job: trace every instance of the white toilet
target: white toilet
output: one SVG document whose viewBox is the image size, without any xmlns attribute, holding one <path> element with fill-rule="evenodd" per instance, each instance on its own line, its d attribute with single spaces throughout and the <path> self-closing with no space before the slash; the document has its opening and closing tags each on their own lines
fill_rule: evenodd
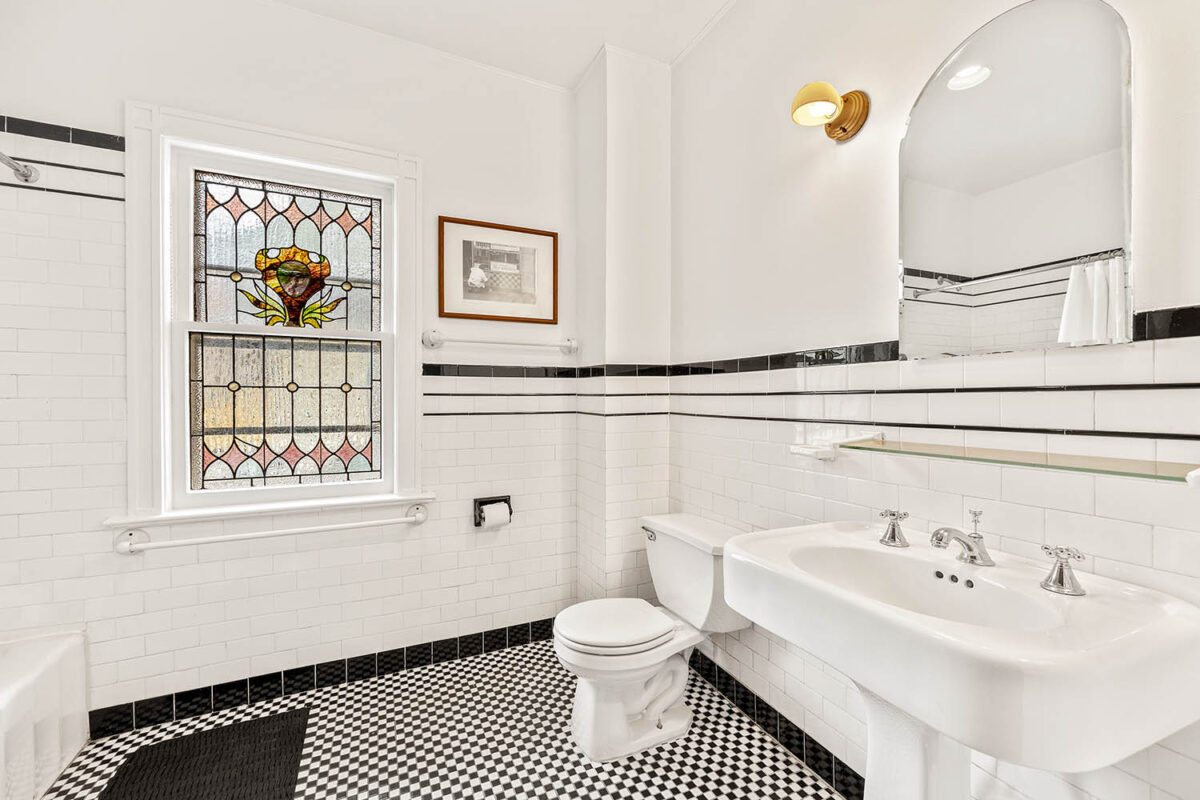
<svg viewBox="0 0 1200 800">
<path fill-rule="evenodd" d="M 607 598 L 581 602 L 558 613 L 554 626 L 554 649 L 562 665 L 578 677 L 572 717 L 572 733 L 579 748 L 593 761 L 608 761 L 632 754 L 687 733 L 693 715 L 683 701 L 691 649 L 710 632 L 728 632 L 748 627 L 751 622 L 725 605 L 723 589 L 722 553 L 725 542 L 740 531 L 687 513 L 642 517 L 649 567 L 661 608 L 635 598 Z"/>
</svg>

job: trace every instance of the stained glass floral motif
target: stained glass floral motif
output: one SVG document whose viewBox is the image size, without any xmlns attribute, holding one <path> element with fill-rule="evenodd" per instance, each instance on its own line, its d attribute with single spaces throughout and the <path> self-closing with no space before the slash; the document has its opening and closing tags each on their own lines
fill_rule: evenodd
<svg viewBox="0 0 1200 800">
<path fill-rule="evenodd" d="M 196 321 L 251 325 L 309 326 L 326 329 L 380 331 L 381 265 L 381 201 L 377 199 L 250 178 L 197 171 L 194 183 L 193 310 Z M 310 291 L 297 307 L 296 297 Z M 309 307 L 307 319 L 301 312 Z"/>
<path fill-rule="evenodd" d="M 379 479 L 381 475 L 381 356 L 379 342 L 346 339 L 192 333 L 190 340 L 190 486 L 196 490 Z"/>
<path fill-rule="evenodd" d="M 252 305 L 259 310 L 254 316 L 264 319 L 268 326 L 280 324 L 291 327 L 322 327 L 345 298 L 341 297 L 334 299 L 331 294 L 323 291 L 330 272 L 329 261 L 320 254 L 292 247 L 263 249 L 257 254 L 255 263 L 264 283 L 275 295 L 264 292 L 256 282 L 252 284 L 254 293 L 238 289 Z"/>
</svg>

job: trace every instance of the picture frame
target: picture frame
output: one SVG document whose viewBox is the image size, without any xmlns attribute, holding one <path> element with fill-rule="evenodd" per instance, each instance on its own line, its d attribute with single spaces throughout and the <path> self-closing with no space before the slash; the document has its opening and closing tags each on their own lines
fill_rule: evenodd
<svg viewBox="0 0 1200 800">
<path fill-rule="evenodd" d="M 558 236 L 557 232 L 439 215 L 438 293 L 440 317 L 546 324 L 558 324 Z"/>
</svg>

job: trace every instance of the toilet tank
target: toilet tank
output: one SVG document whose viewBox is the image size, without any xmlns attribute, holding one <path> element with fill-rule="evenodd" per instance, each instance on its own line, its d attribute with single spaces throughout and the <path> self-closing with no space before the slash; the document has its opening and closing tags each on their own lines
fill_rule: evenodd
<svg viewBox="0 0 1200 800">
<path fill-rule="evenodd" d="M 750 621 L 727 606 L 724 596 L 723 573 L 723 548 L 726 541 L 741 532 L 728 526 L 690 514 L 679 513 L 643 517 L 640 522 L 647 535 L 646 547 L 649 566 L 656 594 L 661 605 L 702 632 L 727 632 L 749 627 Z"/>
</svg>

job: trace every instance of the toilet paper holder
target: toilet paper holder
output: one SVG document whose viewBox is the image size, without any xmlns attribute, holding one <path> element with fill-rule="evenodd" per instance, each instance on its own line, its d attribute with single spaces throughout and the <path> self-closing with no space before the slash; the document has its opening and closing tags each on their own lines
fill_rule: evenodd
<svg viewBox="0 0 1200 800">
<path fill-rule="evenodd" d="M 483 521 L 483 506 L 495 503 L 503 503 L 508 506 L 510 517 L 513 513 L 511 498 L 511 495 L 498 496 L 479 498 L 474 498 L 474 527 L 482 527 Z"/>
</svg>

